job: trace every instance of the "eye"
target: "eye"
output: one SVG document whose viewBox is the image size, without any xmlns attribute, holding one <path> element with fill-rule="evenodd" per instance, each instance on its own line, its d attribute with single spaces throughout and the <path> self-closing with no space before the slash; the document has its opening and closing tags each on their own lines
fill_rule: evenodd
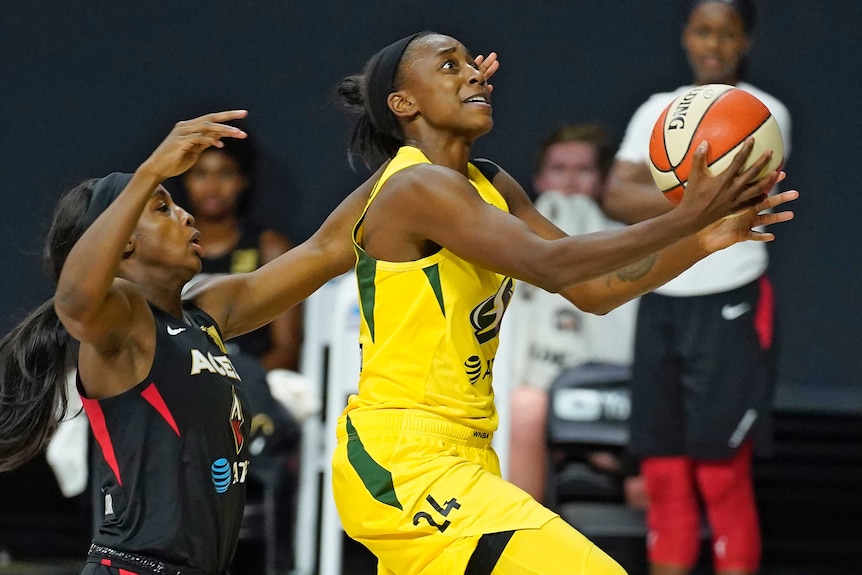
<svg viewBox="0 0 862 575">
<path fill-rule="evenodd" d="M 160 202 L 156 208 L 156 211 L 163 212 L 170 212 L 170 209 L 167 203 L 164 202 Z"/>
<path fill-rule="evenodd" d="M 455 61 L 451 59 L 447 59 L 442 63 L 441 68 L 444 69 L 457 69 L 457 65 Z"/>
</svg>

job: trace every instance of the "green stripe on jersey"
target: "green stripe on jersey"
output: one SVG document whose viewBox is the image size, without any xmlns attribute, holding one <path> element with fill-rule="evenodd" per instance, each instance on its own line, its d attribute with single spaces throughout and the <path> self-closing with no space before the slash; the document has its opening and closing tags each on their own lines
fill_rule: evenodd
<svg viewBox="0 0 862 575">
<path fill-rule="evenodd" d="M 374 308 L 376 293 L 375 277 L 376 273 L 376 261 L 360 250 L 356 266 L 356 274 L 358 285 L 359 296 L 365 321 L 368 326 L 371 339 L 373 342 L 375 337 L 374 314 Z"/>
<path fill-rule="evenodd" d="M 427 277 L 438 302 L 442 314 L 445 318 L 445 308 L 443 298 L 442 287 L 440 279 L 440 274 L 438 264 L 433 265 L 423 269 L 423 270 Z"/>
</svg>

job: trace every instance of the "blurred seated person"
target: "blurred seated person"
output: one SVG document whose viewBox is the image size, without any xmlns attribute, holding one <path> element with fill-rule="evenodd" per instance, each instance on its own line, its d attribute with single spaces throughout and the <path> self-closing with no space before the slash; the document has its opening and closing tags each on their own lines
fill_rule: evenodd
<svg viewBox="0 0 862 575">
<path fill-rule="evenodd" d="M 511 413 L 511 431 L 508 478 L 540 502 L 544 502 L 547 477 L 547 442 L 548 389 L 555 378 L 566 368 L 590 362 L 601 362 L 628 365 L 631 361 L 636 299 L 603 316 L 584 313 L 561 296 L 521 282 L 516 290 L 507 317 L 518 324 L 513 340 L 515 353 Z M 594 232 L 622 225 L 607 218 L 599 207 L 614 154 L 609 137 L 601 126 L 594 124 L 567 124 L 552 132 L 539 147 L 533 181 L 536 208 L 562 230 L 572 235 Z M 611 453 L 598 452 L 590 454 L 590 463 L 609 473 L 622 473 L 621 463 Z"/>
<path fill-rule="evenodd" d="M 254 174 L 256 155 L 253 143 L 247 139 L 224 142 L 224 147 L 207 149 L 193 166 L 179 179 L 187 200 L 186 204 L 195 219 L 195 226 L 201 233 L 200 243 L 204 249 L 201 272 L 188 285 L 210 275 L 249 272 L 272 260 L 293 247 L 293 243 L 280 232 L 261 226 L 252 216 L 251 210 L 254 199 Z M 229 341 L 243 352 L 258 358 L 266 371 L 280 368 L 294 371 L 298 371 L 302 340 L 302 309 L 297 305 L 267 326 Z"/>
</svg>

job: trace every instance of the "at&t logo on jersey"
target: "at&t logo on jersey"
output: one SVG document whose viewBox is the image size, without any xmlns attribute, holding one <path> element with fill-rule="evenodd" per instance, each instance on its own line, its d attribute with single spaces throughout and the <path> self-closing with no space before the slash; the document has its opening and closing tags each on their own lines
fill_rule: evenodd
<svg viewBox="0 0 862 575">
<path fill-rule="evenodd" d="M 211 474 L 214 487 L 217 493 L 224 493 L 234 484 L 245 483 L 248 471 L 249 460 L 231 462 L 226 458 L 221 457 L 215 460 L 211 466 Z"/>
<path fill-rule="evenodd" d="M 491 377 L 493 372 L 494 358 L 488 359 L 484 365 L 478 355 L 471 355 L 464 363 L 465 373 L 471 385 L 475 385 L 479 380 Z"/>
<path fill-rule="evenodd" d="M 477 355 L 472 355 L 464 362 L 465 372 L 471 384 L 474 384 L 478 381 L 482 374 L 482 363 L 480 359 Z"/>
</svg>

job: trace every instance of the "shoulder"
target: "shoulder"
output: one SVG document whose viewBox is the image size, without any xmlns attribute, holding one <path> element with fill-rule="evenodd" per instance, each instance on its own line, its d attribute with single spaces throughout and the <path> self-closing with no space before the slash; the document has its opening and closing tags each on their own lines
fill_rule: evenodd
<svg viewBox="0 0 862 575">
<path fill-rule="evenodd" d="M 514 177 L 493 161 L 482 158 L 471 160 L 472 163 L 502 196 L 508 206 L 510 213 L 515 214 L 520 213 L 519 209 L 526 205 L 532 206 L 532 202 L 523 187 Z"/>
<path fill-rule="evenodd" d="M 440 189 L 440 185 L 459 187 L 469 186 L 469 180 L 461 173 L 445 166 L 429 163 L 417 163 L 403 168 L 391 174 L 387 180 L 383 182 L 382 189 L 393 190 L 436 191 Z"/>
<path fill-rule="evenodd" d="M 489 182 L 493 183 L 496 176 L 501 172 L 501 168 L 495 163 L 490 160 L 482 158 L 472 159 L 471 162 L 482 174 Z"/>
<path fill-rule="evenodd" d="M 215 326 L 220 331 L 219 323 L 208 313 L 202 309 L 193 301 L 185 300 L 183 303 L 183 311 L 196 327 L 206 327 Z"/>
<path fill-rule="evenodd" d="M 482 175 L 502 194 L 508 199 L 509 194 L 513 191 L 523 191 L 522 187 L 515 178 L 498 164 L 488 159 L 482 158 L 472 159 L 471 162 Z"/>
<path fill-rule="evenodd" d="M 626 136 L 630 138 L 633 133 L 638 133 L 638 139 L 642 139 L 640 133 L 651 130 L 655 122 L 661 113 L 675 98 L 691 87 L 689 86 L 682 86 L 672 91 L 654 93 L 638 106 L 628 123 Z"/>
</svg>

